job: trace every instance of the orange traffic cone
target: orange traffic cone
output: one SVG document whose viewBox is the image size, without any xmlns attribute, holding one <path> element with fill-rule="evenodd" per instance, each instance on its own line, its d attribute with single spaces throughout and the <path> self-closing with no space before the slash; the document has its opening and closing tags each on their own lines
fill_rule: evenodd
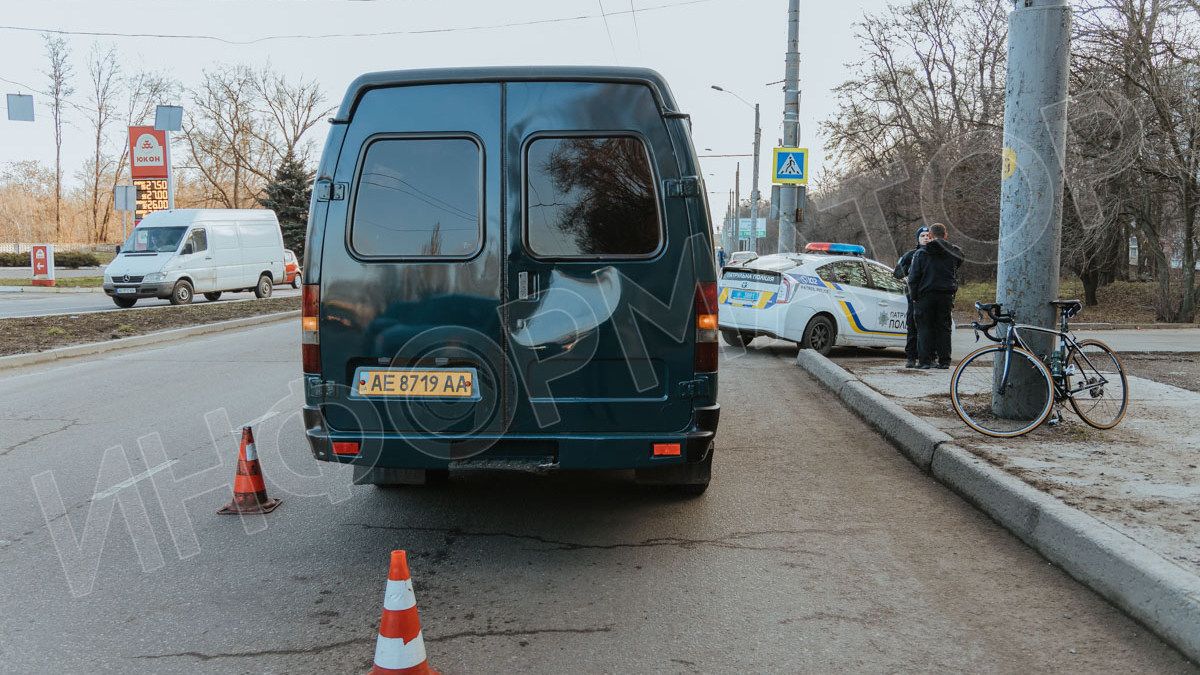
<svg viewBox="0 0 1200 675">
<path fill-rule="evenodd" d="M 428 665 L 415 597 L 407 563 L 406 552 L 402 550 L 394 550 L 391 554 L 389 571 L 384 600 L 384 605 L 371 674 L 395 673 L 439 675 Z"/>
<path fill-rule="evenodd" d="M 248 514 L 269 513 L 279 506 L 281 500 L 268 498 L 257 456 L 252 430 L 250 426 L 245 426 L 242 430 L 238 463 L 233 488 L 233 496 L 230 503 L 218 511 L 218 514 Z"/>
</svg>

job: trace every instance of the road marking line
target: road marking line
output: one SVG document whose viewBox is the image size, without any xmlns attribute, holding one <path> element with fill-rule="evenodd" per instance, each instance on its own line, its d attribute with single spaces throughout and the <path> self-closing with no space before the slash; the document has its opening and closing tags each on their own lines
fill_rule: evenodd
<svg viewBox="0 0 1200 675">
<path fill-rule="evenodd" d="M 273 411 L 265 414 L 246 423 L 235 429 L 231 429 L 231 433 L 237 434 L 241 433 L 241 429 L 246 426 L 253 426 L 280 414 L 279 411 Z"/>
<path fill-rule="evenodd" d="M 171 460 L 149 469 L 139 474 L 119 483 L 100 493 L 95 494 L 92 499 L 93 501 L 109 497 L 114 495 L 121 490 L 133 485 L 142 480 L 151 476 L 160 471 L 169 467 L 178 462 L 178 460 Z"/>
</svg>

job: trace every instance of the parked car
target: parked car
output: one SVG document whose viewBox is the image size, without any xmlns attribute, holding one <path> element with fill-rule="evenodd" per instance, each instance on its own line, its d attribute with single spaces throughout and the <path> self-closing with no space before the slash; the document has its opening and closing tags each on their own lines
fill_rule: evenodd
<svg viewBox="0 0 1200 675">
<path fill-rule="evenodd" d="M 285 248 L 284 252 L 285 272 L 284 283 L 290 285 L 295 289 L 299 289 L 303 282 L 301 268 L 294 251 Z"/>
<path fill-rule="evenodd" d="M 891 268 L 865 257 L 865 248 L 854 244 L 810 243 L 802 254 L 779 254 L 759 257 L 740 266 L 726 266 L 722 273 L 719 294 L 719 323 L 723 341 L 732 346 L 744 346 L 759 335 L 798 342 L 801 346 L 826 354 L 836 345 L 903 348 L 907 332 L 905 284 L 893 276 Z"/>
<path fill-rule="evenodd" d="M 209 301 L 217 300 L 223 292 L 253 290 L 258 298 L 270 297 L 274 280 L 285 278 L 284 257 L 281 232 L 275 213 L 268 210 L 177 209 L 148 214 L 130 234 L 111 263 L 104 269 L 103 290 L 120 308 L 132 307 L 139 298 L 169 299 L 175 305 L 191 303 L 195 293 L 202 293 Z"/>
<path fill-rule="evenodd" d="M 307 398 L 303 412 L 308 441 L 317 460 L 354 464 L 356 481 L 378 485 L 420 483 L 447 475 L 450 468 L 575 469 L 635 469 L 636 478 L 698 495 L 709 483 L 717 420 L 716 272 L 704 189 L 686 120 L 661 76 L 647 69 L 601 67 L 512 67 L 400 71 L 364 75 L 352 83 L 333 122 L 317 174 L 306 251 L 301 337 Z"/>
</svg>

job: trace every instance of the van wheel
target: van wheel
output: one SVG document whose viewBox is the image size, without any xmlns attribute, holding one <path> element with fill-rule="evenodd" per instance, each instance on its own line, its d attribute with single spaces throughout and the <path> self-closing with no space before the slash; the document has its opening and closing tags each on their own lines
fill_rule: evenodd
<svg viewBox="0 0 1200 675">
<path fill-rule="evenodd" d="M 747 345 L 753 338 L 736 330 L 722 329 L 721 334 L 722 338 L 727 345 L 735 347 L 742 347 Z"/>
<path fill-rule="evenodd" d="M 293 279 L 291 286 L 295 289 L 300 289 L 303 283 L 302 276 L 298 273 Z"/>
<path fill-rule="evenodd" d="M 112 299 L 116 306 L 123 308 L 130 308 L 134 306 L 137 300 L 136 298 L 113 297 Z"/>
<path fill-rule="evenodd" d="M 254 290 L 254 293 L 257 298 L 262 299 L 268 298 L 271 296 L 273 289 L 272 281 L 269 275 L 264 274 L 259 277 L 258 283 Z"/>
<path fill-rule="evenodd" d="M 173 305 L 185 305 L 191 303 L 193 299 L 193 288 L 191 283 L 186 280 L 180 280 L 175 286 L 169 301 Z"/>
<path fill-rule="evenodd" d="M 812 318 L 806 327 L 800 344 L 801 348 L 811 349 L 823 355 L 828 355 L 834 344 L 836 336 L 836 328 L 831 320 L 825 316 L 819 315 Z"/>
<path fill-rule="evenodd" d="M 221 297 L 222 293 L 223 292 L 218 291 L 214 292 L 207 292 L 203 294 L 205 299 L 211 302 L 216 301 Z"/>
<path fill-rule="evenodd" d="M 681 495 L 688 496 L 698 496 L 703 494 L 707 489 L 711 481 L 711 471 L 714 452 L 714 448 L 711 444 L 706 459 L 697 463 L 684 463 L 667 466 L 635 469 L 635 481 L 640 484 L 663 486 Z"/>
<path fill-rule="evenodd" d="M 448 483 L 449 473 L 448 469 L 403 469 L 380 467 L 371 467 L 357 465 L 353 466 L 353 483 L 361 485 L 369 484 L 381 488 L 387 488 L 403 486 L 439 485 Z"/>
</svg>

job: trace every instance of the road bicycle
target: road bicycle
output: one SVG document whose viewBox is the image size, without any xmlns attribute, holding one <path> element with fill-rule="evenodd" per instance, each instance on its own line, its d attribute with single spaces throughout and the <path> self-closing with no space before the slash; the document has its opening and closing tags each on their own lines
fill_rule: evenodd
<svg viewBox="0 0 1200 675">
<path fill-rule="evenodd" d="M 981 321 L 985 311 L 992 323 L 972 322 L 977 341 L 980 333 L 998 344 L 982 347 L 965 356 L 954 371 L 951 380 L 951 403 L 956 413 L 972 429 L 988 436 L 1006 438 L 1019 436 L 1035 429 L 1053 416 L 1052 425 L 1062 422 L 1061 406 L 1066 401 L 1086 424 L 1099 429 L 1111 429 L 1124 418 L 1128 405 L 1128 383 L 1126 373 L 1116 353 L 1100 340 L 1076 340 L 1069 332 L 1068 321 L 1083 309 L 1078 300 L 1058 300 L 1050 303 L 1059 310 L 1059 330 L 1016 323 L 1013 312 L 1003 312 L 1000 303 L 975 303 Z M 1035 355 L 1023 334 L 1033 332 L 1056 336 L 1052 349 L 1047 355 Z M 991 330 L 1001 324 L 1005 327 L 1002 336 L 993 335 Z"/>
</svg>

